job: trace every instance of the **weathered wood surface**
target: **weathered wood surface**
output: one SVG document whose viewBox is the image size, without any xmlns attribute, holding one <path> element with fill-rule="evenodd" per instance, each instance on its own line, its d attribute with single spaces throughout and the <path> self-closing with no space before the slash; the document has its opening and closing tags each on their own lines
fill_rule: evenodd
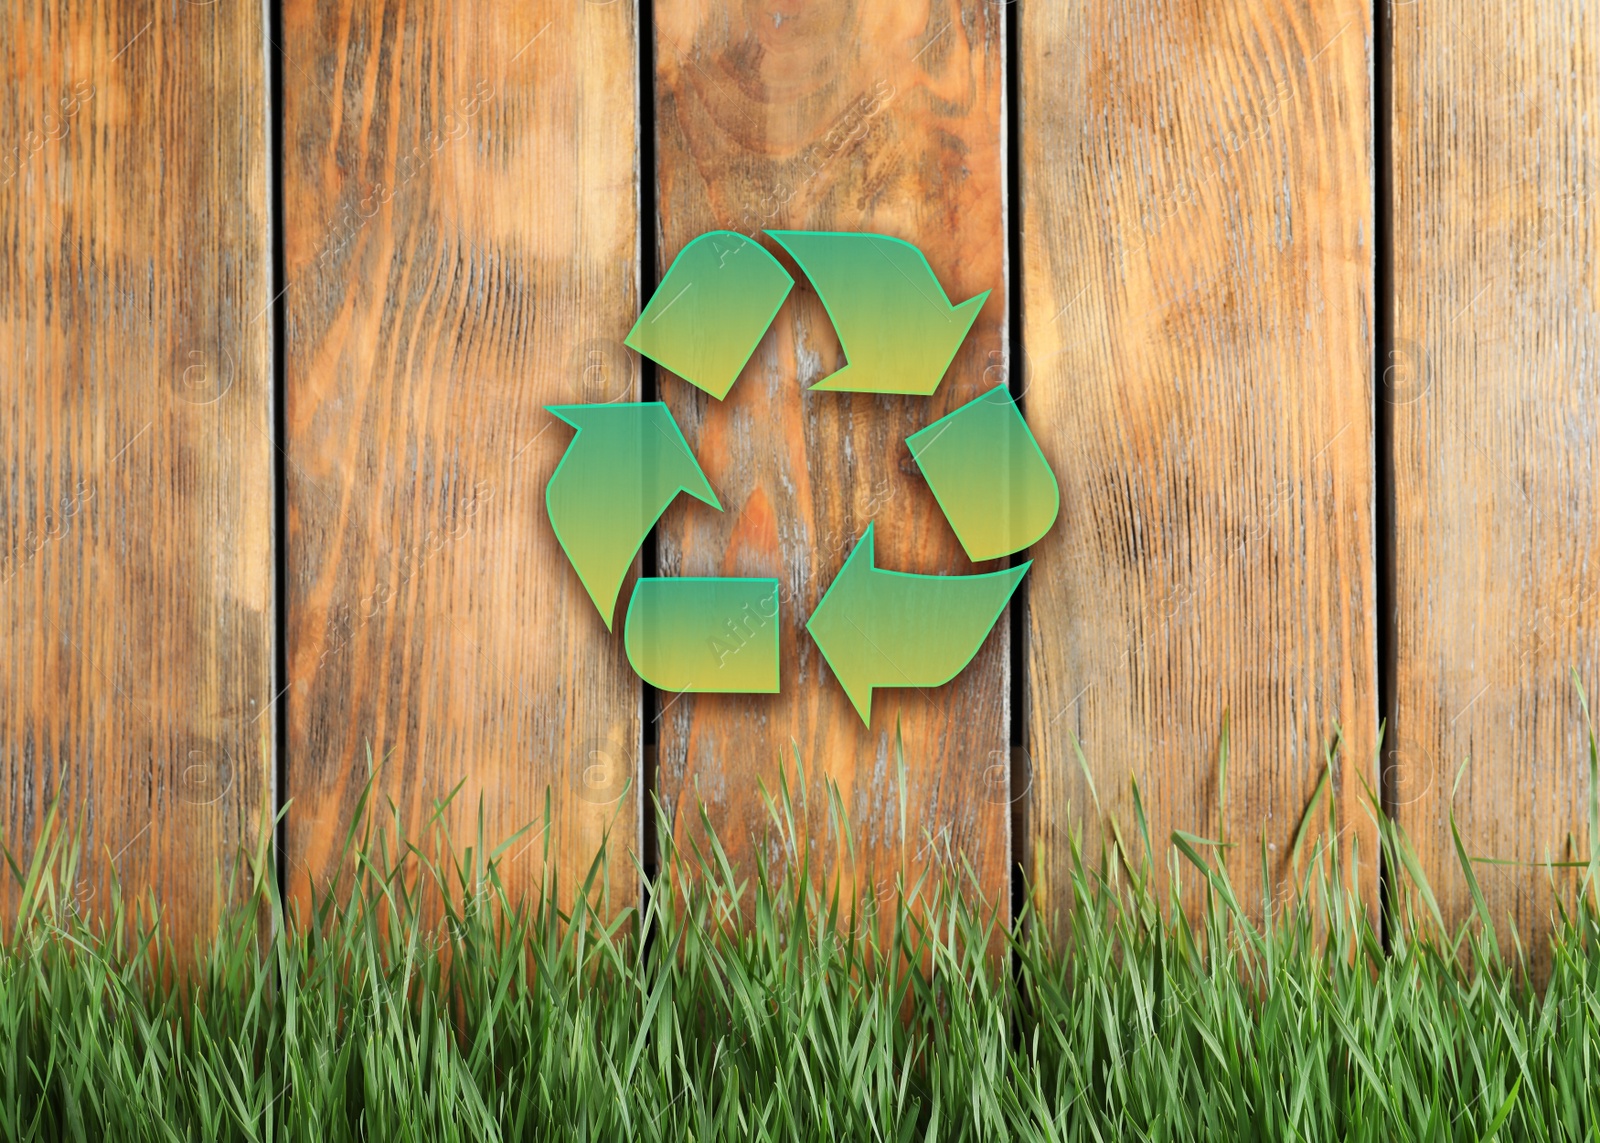
<svg viewBox="0 0 1600 1143">
<path fill-rule="evenodd" d="M 1026 844 L 1042 902 L 1060 905 L 1068 830 L 1096 827 L 1073 741 L 1080 740 L 1103 807 L 1132 838 L 1130 778 L 1138 778 L 1158 846 L 1174 827 L 1228 840 L 1236 882 L 1259 885 L 1259 841 L 1279 879 L 1337 727 L 1344 737 L 1330 792 L 1372 889 L 1375 864 L 1363 782 L 1376 787 L 1375 400 L 1392 424 L 1393 580 L 1393 801 L 1451 918 L 1470 908 L 1448 833 L 1451 808 L 1473 855 L 1525 863 L 1478 866 L 1494 915 L 1540 931 L 1552 902 L 1542 867 L 1587 855 L 1585 727 L 1571 673 L 1600 688 L 1596 373 L 1600 27 L 1583 5 L 1393 6 L 1393 353 L 1375 387 L 1369 10 L 1353 0 L 1021 4 L 1020 147 L 1025 409 L 1063 486 L 1057 529 L 1031 553 L 1025 790 L 1009 788 L 1007 619 L 955 685 L 881 694 L 864 731 L 803 625 L 869 521 L 885 567 L 971 572 L 900 439 L 1008 376 L 1003 4 L 776 6 L 663 0 L 654 7 L 657 219 L 646 220 L 659 268 L 704 229 L 859 228 L 916 242 L 954 300 L 994 290 L 936 398 L 882 398 L 806 392 L 842 360 L 826 314 L 803 280 L 726 403 L 662 374 L 659 382 L 728 510 L 676 504 L 660 527 L 660 574 L 777 575 L 783 584 L 782 696 L 661 696 L 659 792 L 684 824 L 702 797 L 738 861 L 764 860 L 760 793 L 796 750 L 813 782 L 812 838 L 828 830 L 815 780 L 836 780 L 874 882 L 964 856 L 1001 901 L 1011 843 Z M 638 19 L 625 3 L 447 6 L 284 0 L 283 25 L 289 676 L 274 683 L 272 280 L 266 30 L 260 5 L 23 2 L 0 13 L 0 832 L 26 852 L 52 799 L 83 817 L 91 860 L 76 894 L 91 909 L 115 874 L 201 935 L 217 910 L 215 873 L 261 835 L 279 703 L 288 705 L 289 856 L 296 886 L 326 876 L 369 770 L 414 823 L 464 778 L 451 819 L 465 841 L 482 802 L 490 838 L 554 813 L 509 855 L 512 878 L 535 885 L 547 847 L 570 889 L 605 832 L 638 844 L 641 689 L 560 552 L 543 511 L 543 488 L 570 436 L 542 405 L 636 398 L 642 374 L 621 339 L 640 307 Z M 1226 805 L 1216 766 L 1225 712 L 1232 716 Z M 1008 837 L 1009 801 L 1030 799 L 1028 837 Z M 905 734 L 906 817 L 901 829 L 895 726 Z"/>
<path fill-rule="evenodd" d="M 1600 681 L 1600 563 L 1593 552 L 1600 515 L 1600 377 L 1595 362 L 1600 343 L 1600 55 L 1600 14 L 1588 5 L 1497 2 L 1457 9 L 1424 4 L 1394 6 L 1393 91 L 1395 350 L 1388 396 L 1393 403 L 1395 495 L 1396 710 L 1393 727 L 1398 811 L 1448 916 L 1459 921 L 1473 908 L 1448 829 L 1452 806 L 1469 854 L 1528 864 L 1476 866 L 1492 914 L 1502 926 L 1508 915 L 1540 956 L 1552 906 L 1549 871 L 1532 863 L 1584 860 L 1589 853 L 1587 731 L 1571 673 L 1576 670 L 1592 696 Z M 1555 881 L 1567 891 L 1571 872 L 1558 869 Z"/>
<path fill-rule="evenodd" d="M 854 827 L 856 875 L 889 892 L 896 872 L 971 861 L 986 894 L 1003 907 L 1008 889 L 1009 620 L 1004 617 L 964 674 L 942 689 L 878 692 L 870 729 L 863 727 L 803 625 L 868 524 L 875 522 L 879 566 L 929 574 L 973 571 L 902 442 L 905 436 L 1005 379 L 1008 350 L 1002 111 L 1006 70 L 1002 3 L 729 5 L 701 0 L 662 0 L 654 6 L 659 265 L 664 268 L 686 243 L 705 230 L 830 229 L 884 233 L 919 245 L 953 302 L 993 290 L 935 396 L 922 398 L 808 392 L 844 361 L 824 309 L 802 278 L 726 401 L 720 403 L 664 372 L 659 384 L 725 506 L 723 513 L 680 500 L 660 525 L 660 575 L 776 576 L 781 582 L 781 694 L 772 696 L 660 695 L 660 791 L 681 829 L 694 827 L 699 799 L 745 873 L 773 855 L 757 841 L 767 819 L 757 783 L 775 792 L 780 766 L 792 767 L 796 752 L 812 784 L 810 837 L 831 852 L 819 782 L 834 780 Z M 905 740 L 904 831 L 896 747 L 897 724 Z"/>
<path fill-rule="evenodd" d="M 544 510 L 543 489 L 572 434 L 542 410 L 545 404 L 633 398 L 638 372 L 620 343 L 639 307 L 636 24 L 631 5 L 558 2 L 417 5 L 284 3 L 289 673 L 290 886 L 328 876 L 373 760 L 377 799 L 393 798 L 413 827 L 460 783 L 449 815 L 457 845 L 474 844 L 480 805 L 491 844 L 552 810 L 550 831 L 537 824 L 504 858 L 512 887 L 537 888 L 546 852 L 569 890 L 612 830 L 614 901 L 634 900 L 639 794 L 639 687 L 557 544 Z"/>
<path fill-rule="evenodd" d="M 105 904 L 112 871 L 131 896 L 154 891 L 181 949 L 208 931 L 241 848 L 254 845 L 271 792 L 273 723 L 270 715 L 273 626 L 270 247 L 265 41 L 262 6 L 29 1 L 0 9 L 0 588 L 0 838 L 26 859 L 51 802 L 84 831 L 85 875 L 70 891 L 88 911 Z"/>
<path fill-rule="evenodd" d="M 1173 828 L 1235 843 L 1229 867 L 1247 899 L 1259 901 L 1262 841 L 1273 879 L 1289 873 L 1289 846 L 1323 773 L 1325 750 L 1341 727 L 1344 745 L 1330 783 L 1342 830 L 1361 840 L 1366 890 L 1375 889 L 1374 832 L 1361 804 L 1364 780 L 1376 791 L 1372 362 L 1373 227 L 1367 8 L 1355 0 L 1315 3 L 1083 0 L 1022 6 L 1021 167 L 1026 411 L 1062 481 L 1061 522 L 1038 546 L 1028 631 L 1028 741 L 1034 769 L 1030 862 L 1045 910 L 1066 905 L 1069 830 L 1087 827 L 1091 854 L 1098 843 L 1091 795 L 1072 747 L 1079 739 L 1102 806 L 1135 845 L 1130 779 L 1137 779 L 1161 862 Z M 1218 784 L 1218 747 L 1231 713 L 1231 748 L 1224 807 Z"/>
</svg>

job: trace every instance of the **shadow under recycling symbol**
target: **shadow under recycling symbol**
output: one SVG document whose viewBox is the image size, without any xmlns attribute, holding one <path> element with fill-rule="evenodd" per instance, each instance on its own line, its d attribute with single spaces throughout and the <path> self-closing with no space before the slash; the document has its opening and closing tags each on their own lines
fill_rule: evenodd
<svg viewBox="0 0 1600 1143">
<path fill-rule="evenodd" d="M 924 575 L 878 568 L 870 524 L 807 622 L 807 629 L 860 716 L 869 726 L 874 688 L 943 686 L 968 666 L 1032 563 L 991 573 L 959 576 Z M 546 505 L 555 534 L 609 629 L 622 583 L 649 530 L 680 492 L 721 511 L 721 504 L 667 406 L 661 402 L 551 406 L 547 410 L 578 430 L 546 487 Z M 848 364 L 813 386 L 815 390 L 928 395 L 935 391 L 988 294 L 952 305 L 921 251 L 907 242 L 875 234 L 768 231 L 795 259 L 816 290 L 838 334 Z M 1017 553 L 1047 534 L 1060 507 L 1057 481 L 1007 388 L 1002 384 L 907 438 L 908 448 L 969 558 L 977 562 Z M 779 584 L 774 578 L 666 577 L 640 579 L 627 608 L 623 643 L 635 672 L 656 687 L 673 692 L 774 693 L 779 690 Z M 789 273 L 761 244 L 735 232 L 715 231 L 697 237 L 678 255 L 626 339 L 626 344 L 719 400 L 727 394 L 794 285 Z"/>
</svg>

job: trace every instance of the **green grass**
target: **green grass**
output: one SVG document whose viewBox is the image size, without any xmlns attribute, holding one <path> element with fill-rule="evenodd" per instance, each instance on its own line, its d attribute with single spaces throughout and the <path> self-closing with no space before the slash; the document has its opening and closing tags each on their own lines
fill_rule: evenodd
<svg viewBox="0 0 1600 1143">
<path fill-rule="evenodd" d="M 719 845 L 673 854 L 642 911 L 611 906 L 599 862 L 584 885 L 563 887 L 574 907 L 510 900 L 498 876 L 505 849 L 454 848 L 435 821 L 411 839 L 393 816 L 348 839 L 346 888 L 286 917 L 265 850 L 248 856 L 233 910 L 185 984 L 153 911 L 114 897 L 101 930 L 70 908 L 78 858 L 71 830 L 52 820 L 29 863 L 11 863 L 20 913 L 0 955 L 0 1138 L 97 1140 L 908 1139 L 1593 1139 L 1600 1126 L 1600 927 L 1588 871 L 1551 941 L 1548 987 L 1535 990 L 1517 957 L 1502 960 L 1485 916 L 1447 934 L 1403 837 L 1387 825 L 1380 836 L 1400 877 L 1391 950 L 1348 885 L 1366 873 L 1302 837 L 1300 897 L 1263 923 L 1252 923 L 1217 847 L 1180 834 L 1158 847 L 1144 834 L 1091 859 L 1074 848 L 1072 901 L 1058 943 L 1026 917 L 1008 932 L 959 873 L 900 886 L 894 899 L 853 910 L 795 842 L 807 795 L 803 780 L 774 792 L 770 851 L 788 855 L 751 881 L 738 881 Z M 1202 878 L 1204 907 L 1191 923 L 1171 906 L 1180 880 Z M 813 788 L 840 846 L 849 844 L 836 794 Z"/>
</svg>

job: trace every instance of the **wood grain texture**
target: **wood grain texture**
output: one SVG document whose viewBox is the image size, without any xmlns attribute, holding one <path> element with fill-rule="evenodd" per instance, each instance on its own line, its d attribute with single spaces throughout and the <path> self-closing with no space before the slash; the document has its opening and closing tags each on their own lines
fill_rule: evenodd
<svg viewBox="0 0 1600 1143">
<path fill-rule="evenodd" d="M 544 510 L 543 488 L 571 436 L 542 406 L 635 397 L 638 374 L 620 343 L 639 308 L 636 18 L 628 3 L 316 3 L 284 3 L 288 490 L 291 885 L 328 876 L 373 760 L 378 799 L 393 798 L 412 827 L 460 782 L 449 819 L 459 844 L 472 844 L 480 805 L 491 844 L 553 812 L 506 855 L 505 877 L 520 889 L 538 886 L 546 852 L 569 890 L 612 829 L 614 901 L 631 903 L 638 889 L 627 852 L 638 844 L 639 687 L 558 546 Z"/>
<path fill-rule="evenodd" d="M 1473 908 L 1448 829 L 1452 806 L 1469 854 L 1526 863 L 1583 860 L 1589 855 L 1587 732 L 1571 673 L 1576 670 L 1592 697 L 1600 683 L 1600 568 L 1594 541 L 1600 507 L 1600 124 L 1600 13 L 1591 5 L 1501 1 L 1458 10 L 1423 3 L 1394 6 L 1393 48 L 1395 359 L 1390 365 L 1395 477 L 1396 710 L 1393 720 L 1398 811 L 1448 916 L 1459 921 Z M 1548 871 L 1529 865 L 1476 867 L 1496 923 L 1511 917 L 1536 956 L 1543 958 L 1552 902 Z M 1568 870 L 1555 881 L 1570 890 Z"/>
<path fill-rule="evenodd" d="M 1356 0 L 1268 3 L 1251 0 L 1079 0 L 1022 7 L 1021 156 L 1026 410 L 1062 482 L 1062 521 L 1037 547 L 1028 629 L 1028 740 L 1036 775 L 1031 867 L 1046 912 L 1065 906 L 1069 830 L 1086 828 L 1091 856 L 1101 835 L 1072 739 L 1080 740 L 1102 806 L 1134 843 L 1130 780 L 1137 779 L 1161 865 L 1174 828 L 1234 843 L 1229 867 L 1245 899 L 1260 904 L 1261 844 L 1276 884 L 1289 872 L 1289 845 L 1315 791 L 1338 727 L 1345 743 L 1330 780 L 1341 830 L 1360 840 L 1366 892 L 1375 889 L 1374 837 L 1361 783 L 1377 790 L 1373 532 L 1372 199 L 1367 8 Z M 1226 806 L 1217 782 L 1224 715 L 1232 717 Z"/>
<path fill-rule="evenodd" d="M 660 523 L 660 575 L 774 576 L 780 580 L 781 694 L 772 696 L 661 695 L 659 723 L 660 793 L 682 828 L 696 822 L 698 800 L 744 872 L 772 855 L 758 840 L 767 819 L 758 784 L 775 791 L 780 767 L 801 760 L 811 782 L 810 839 L 826 842 L 821 779 L 835 781 L 854 830 L 856 875 L 886 893 L 896 872 L 970 861 L 989 899 L 1004 906 L 1008 889 L 1009 618 L 1002 619 L 963 675 L 942 689 L 879 691 L 870 729 L 862 726 L 803 625 L 868 524 L 875 522 L 879 566 L 923 573 L 973 572 L 902 442 L 910 433 L 1007 378 L 1006 259 L 1003 162 L 1004 28 L 1002 4 L 980 0 L 926 0 L 905 4 L 757 2 L 733 6 L 702 0 L 663 0 L 655 5 L 659 265 L 665 267 L 689 240 L 712 228 L 845 230 L 884 233 L 919 245 L 953 301 L 993 289 L 936 394 L 929 398 L 813 393 L 806 388 L 843 364 L 837 338 L 815 293 L 801 280 L 727 399 L 719 403 L 664 372 L 659 385 L 725 506 L 722 513 L 680 500 Z M 905 817 L 902 829 L 896 726 L 903 732 Z"/>
<path fill-rule="evenodd" d="M 52 801 L 85 830 L 83 880 L 67 890 L 91 913 L 107 902 L 112 871 L 128 895 L 155 894 L 181 954 L 210 929 L 241 848 L 256 844 L 272 776 L 271 680 L 273 615 L 270 317 L 263 317 L 271 289 L 265 38 L 261 5 L 95 2 L 7 4 L 0 12 L 0 698 L 0 838 L 26 859 Z"/>
</svg>

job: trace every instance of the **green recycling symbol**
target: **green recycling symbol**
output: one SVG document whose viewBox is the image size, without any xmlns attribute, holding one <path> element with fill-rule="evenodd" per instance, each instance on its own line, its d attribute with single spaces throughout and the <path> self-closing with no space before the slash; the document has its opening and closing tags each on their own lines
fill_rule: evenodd
<svg viewBox="0 0 1600 1143">
<path fill-rule="evenodd" d="M 548 406 L 548 411 L 577 430 L 546 488 L 546 507 L 555 534 L 610 631 L 621 586 L 650 529 L 681 492 L 719 511 L 723 508 L 666 404 L 656 402 Z M 983 575 L 924 575 L 878 568 L 870 523 L 805 626 L 862 719 L 869 724 L 874 687 L 936 687 L 954 679 L 976 654 L 1031 562 Z M 812 387 L 816 390 L 928 396 L 935 391 L 988 294 L 952 305 L 920 249 L 879 234 L 766 231 L 793 258 L 819 295 L 837 333 L 848 363 Z M 1047 534 L 1059 511 L 1058 483 L 1014 401 L 1003 383 L 905 439 L 913 457 L 970 560 L 989 560 L 1017 553 Z M 627 345 L 719 400 L 726 396 L 795 283 L 783 266 L 762 244 L 736 232 L 712 231 L 695 238 L 680 252 L 626 339 Z M 640 578 L 626 610 L 623 645 L 638 676 L 662 690 L 753 694 L 779 691 L 779 585 L 777 579 L 716 577 Z"/>
</svg>

